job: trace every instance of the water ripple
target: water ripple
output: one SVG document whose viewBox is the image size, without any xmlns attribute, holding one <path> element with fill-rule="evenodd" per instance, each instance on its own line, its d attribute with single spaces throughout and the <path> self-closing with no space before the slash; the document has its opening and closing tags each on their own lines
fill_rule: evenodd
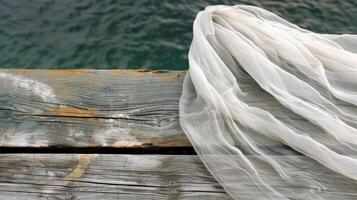
<svg viewBox="0 0 357 200">
<path fill-rule="evenodd" d="M 150 0 L 123 0 L 119 1 L 111 0 L 98 1 L 94 0 L 26 0 L 0 0 L 0 67 L 40 68 L 101 68 L 106 69 L 121 68 L 186 69 L 188 65 L 187 54 L 192 37 L 192 23 L 198 11 L 209 5 L 218 4 L 249 4 L 262 7 L 271 11 L 304 28 L 323 33 L 357 33 L 357 0 L 324 0 L 316 2 L 308 0 L 291 1 L 287 0 L 281 1 L 265 0 L 261 1 L 205 0 L 194 1 L 184 0 L 164 0 L 160 1 Z"/>
</svg>

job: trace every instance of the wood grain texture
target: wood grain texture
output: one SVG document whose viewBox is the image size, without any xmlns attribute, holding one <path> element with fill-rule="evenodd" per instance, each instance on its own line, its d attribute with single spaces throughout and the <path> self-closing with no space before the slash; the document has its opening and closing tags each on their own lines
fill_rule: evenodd
<svg viewBox="0 0 357 200">
<path fill-rule="evenodd" d="M 216 199 L 230 200 L 231 199 L 211 176 L 196 156 L 162 155 L 147 155 L 79 154 L 4 154 L 0 156 L 0 199 L 18 200 L 47 199 L 151 199 Z"/>
<path fill-rule="evenodd" d="M 103 154 L 99 155 L 93 154 L 1 154 L 0 159 L 0 199 L 14 199 L 18 200 L 27 199 L 217 199 L 232 200 L 208 172 L 197 156 L 189 155 L 123 155 Z M 337 199 L 357 199 L 357 185 L 349 179 L 324 168 L 317 162 L 307 165 L 302 165 L 302 170 L 323 176 L 325 180 L 331 184 L 331 188 L 318 188 L 309 186 L 281 185 L 275 180 L 271 180 L 271 184 L 277 187 L 282 187 L 300 193 L 319 193 L 323 195 L 335 195 Z M 261 194 L 269 195 L 269 191 L 264 191 L 260 194 L 249 190 L 236 191 L 246 200 L 259 196 L 263 199 L 267 199 Z M 272 168 L 261 164 L 261 173 L 272 173 Z M 277 159 L 288 159 L 292 156 L 276 156 Z M 291 194 L 290 199 L 300 199 Z M 253 159 L 260 159 L 255 156 L 249 156 Z M 247 184 L 247 188 L 256 186 Z M 303 161 L 309 158 L 302 157 Z"/>
<path fill-rule="evenodd" d="M 0 69 L 0 147 L 47 147 L 51 146 L 74 147 L 110 147 L 121 148 L 154 147 L 190 147 L 191 145 L 180 127 L 178 107 L 185 71 L 116 70 L 36 70 L 14 69 Z M 274 109 L 278 102 L 271 97 L 260 97 L 255 102 L 251 102 L 252 107 L 256 104 L 263 108 L 271 109 L 278 118 L 282 112 Z M 271 140 L 262 136 L 261 141 L 266 147 L 278 149 L 287 149 L 283 144 L 275 140 Z M 319 127 L 308 132 L 315 135 L 315 140 L 329 140 Z M 242 90 L 254 91 L 259 87 L 250 80 L 243 80 Z M 307 120 L 300 117 L 296 122 L 298 127 L 306 127 Z M 345 109 L 353 110 L 353 106 Z"/>
<path fill-rule="evenodd" d="M 178 107 L 182 89 L 182 84 L 186 71 L 118 70 L 37 70 L 15 69 L 0 69 L 0 147 L 47 147 L 51 146 L 72 147 L 107 147 L 126 148 L 149 147 L 190 147 L 191 145 L 180 127 Z M 280 148 L 282 144 L 266 140 L 266 145 Z"/>
<path fill-rule="evenodd" d="M 30 70 L 0 69 L 0 145 L 7 147 L 35 147 L 58 146 L 83 147 L 103 146 L 120 147 L 136 147 L 145 145 L 159 147 L 175 147 L 190 146 L 179 125 L 178 106 L 185 72 L 181 71 L 113 70 Z"/>
</svg>

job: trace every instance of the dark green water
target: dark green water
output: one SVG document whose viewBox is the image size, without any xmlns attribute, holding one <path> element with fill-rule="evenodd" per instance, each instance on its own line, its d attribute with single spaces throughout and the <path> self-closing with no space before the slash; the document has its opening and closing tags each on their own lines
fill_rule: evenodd
<svg viewBox="0 0 357 200">
<path fill-rule="evenodd" d="M 274 1 L 270 0 L 256 1 L 236 1 L 230 0 L 224 1 L 214 0 L 198 1 L 176 0 L 62 0 L 0 0 L 0 67 L 37 68 L 92 68 L 105 69 L 116 68 L 125 69 L 130 68 L 177 69 L 186 69 L 188 65 L 187 54 L 192 36 L 192 24 L 196 14 L 200 10 L 209 5 L 220 4 L 232 5 L 237 4 L 248 4 L 258 6 L 267 9 L 304 28 L 323 33 L 357 33 L 357 0 L 323 0 L 319 1 L 305 0 L 294 0 Z"/>
</svg>

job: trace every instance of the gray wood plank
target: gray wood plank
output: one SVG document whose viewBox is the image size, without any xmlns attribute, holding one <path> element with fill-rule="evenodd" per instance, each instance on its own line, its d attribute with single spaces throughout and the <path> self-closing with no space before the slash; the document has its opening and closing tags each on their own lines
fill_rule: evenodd
<svg viewBox="0 0 357 200">
<path fill-rule="evenodd" d="M 102 154 L 98 155 L 92 154 L 1 154 L 0 159 L 0 199 L 128 199 L 231 199 L 209 173 L 197 156 L 191 155 L 136 155 Z M 303 165 L 308 158 L 300 156 L 303 161 L 301 170 L 307 171 L 325 177 L 323 178 L 331 184 L 331 188 L 315 188 L 308 185 L 302 187 L 286 184 L 280 186 L 278 181 L 272 179 L 270 183 L 277 187 L 282 187 L 300 193 L 319 193 L 323 195 L 335 195 L 337 199 L 357 199 L 357 185 L 351 180 L 324 168 L 320 164 L 311 162 L 307 165 Z M 248 190 L 237 191 L 245 200 L 262 195 L 255 192 L 248 189 L 255 186 L 247 185 Z M 261 165 L 261 173 L 273 173 L 269 166 Z M 277 159 L 288 159 L 292 156 L 276 156 Z M 290 199 L 299 199 L 291 194 Z M 255 156 L 249 156 L 254 159 L 260 159 Z M 268 195 L 270 191 L 261 191 Z"/>
<path fill-rule="evenodd" d="M 156 147 L 187 147 L 192 146 L 181 129 L 179 121 L 178 107 L 185 71 L 158 71 L 136 70 L 37 70 L 15 69 L 0 69 L 0 147 L 45 147 L 52 146 L 75 147 L 110 147 L 125 148 L 149 146 Z M 267 145 L 282 145 L 275 142 L 266 141 Z"/>
<path fill-rule="evenodd" d="M 45 147 L 52 146 L 75 147 L 113 147 L 122 148 L 145 147 L 190 147 L 191 145 L 180 127 L 178 108 L 185 71 L 159 71 L 137 70 L 37 70 L 15 69 L 0 69 L 0 147 Z M 266 107 L 275 112 L 273 108 L 278 107 L 277 101 L 266 97 L 257 100 L 253 95 L 250 99 L 258 102 L 251 102 L 252 106 L 259 104 L 262 108 Z M 264 145 L 273 148 L 284 148 L 283 144 L 267 138 L 260 138 Z M 315 140 L 329 140 L 319 127 L 309 132 L 316 135 Z M 251 87 L 260 87 L 250 81 L 241 85 L 242 89 L 256 90 Z M 295 121 L 302 127 L 309 127 L 305 119 Z M 278 118 L 281 110 L 277 109 L 275 114 Z"/>
<path fill-rule="evenodd" d="M 27 199 L 142 199 L 231 199 L 214 179 L 210 175 L 200 161 L 196 156 L 184 156 L 146 155 L 78 154 L 2 154 L 0 157 L 0 199 L 14 199 L 18 200 Z"/>
<path fill-rule="evenodd" d="M 23 147 L 69 146 L 74 147 L 109 146 L 114 147 L 136 147 L 144 145 L 150 145 L 158 147 L 190 146 L 179 125 L 178 104 L 182 86 L 182 82 L 185 71 L 110 70 L 36 70 L 0 69 L 0 146 Z"/>
</svg>

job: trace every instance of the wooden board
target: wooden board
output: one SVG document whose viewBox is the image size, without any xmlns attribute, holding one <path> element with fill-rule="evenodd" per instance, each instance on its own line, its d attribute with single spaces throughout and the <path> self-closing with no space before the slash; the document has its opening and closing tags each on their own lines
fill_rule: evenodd
<svg viewBox="0 0 357 200">
<path fill-rule="evenodd" d="M 1 154 L 0 159 L 0 199 L 14 199 L 18 200 L 27 199 L 221 199 L 226 200 L 231 199 L 207 171 L 197 156 L 189 155 L 142 155 L 84 154 Z M 331 188 L 320 189 L 309 186 L 299 187 L 288 185 L 279 185 L 281 187 L 302 193 L 312 192 L 324 195 L 335 195 L 337 199 L 357 199 L 357 185 L 347 178 L 321 167 L 318 163 L 311 164 L 303 166 L 301 170 L 319 173 L 331 184 Z M 261 195 L 245 189 L 244 191 L 237 191 L 247 200 Z M 269 173 L 270 167 L 261 166 L 264 173 Z M 281 156 L 277 159 L 288 159 L 288 156 Z M 292 199 L 298 199 L 293 196 L 288 197 Z M 268 194 L 267 190 L 262 192 Z M 273 179 L 271 184 L 275 184 Z"/>
<path fill-rule="evenodd" d="M 13 146 L 23 153 L 36 147 L 37 152 L 50 152 L 49 154 L 0 154 L 0 199 L 148 199 L 231 199 L 208 172 L 196 155 L 137 155 L 115 154 L 72 154 L 82 148 L 96 148 L 94 152 L 101 152 L 104 147 L 117 149 L 140 148 L 190 148 L 191 145 L 180 128 L 178 106 L 182 88 L 182 82 L 185 75 L 185 71 L 107 70 L 40 70 L 0 69 L 0 149 L 8 150 Z M 302 170 L 322 176 L 331 184 L 331 188 L 298 187 L 290 185 L 275 185 L 297 192 L 317 192 L 325 195 L 334 195 L 338 198 L 357 199 L 357 186 L 353 181 L 324 168 L 320 164 L 302 163 Z M 297 153 L 278 143 L 265 143 L 286 156 L 275 155 L 277 159 L 288 159 L 292 156 L 299 156 L 303 160 L 309 159 L 301 155 L 290 155 Z M 237 191 L 246 199 L 251 199 L 260 195 L 249 190 Z M 53 154 L 48 149 L 66 146 L 68 154 Z M 262 173 L 272 173 L 269 167 L 262 165 Z M 255 160 L 260 157 L 249 155 Z M 298 199 L 291 194 L 290 199 Z M 279 183 L 272 179 L 273 185 Z"/>
<path fill-rule="evenodd" d="M 210 175 L 200 161 L 196 156 L 171 155 L 146 155 L 78 154 L 2 154 L 0 157 L 0 199 L 14 199 L 18 200 L 27 199 L 201 199 L 231 199 L 214 179 Z"/>
<path fill-rule="evenodd" d="M 172 148 L 181 147 L 191 147 L 180 126 L 178 108 L 185 71 L 115 70 L 36 70 L 14 69 L 0 69 L 0 147 L 112 147 L 117 148 L 168 147 Z M 269 148 L 279 149 L 286 148 L 282 143 L 262 137 L 262 141 Z M 242 85 L 242 89 L 252 88 L 254 84 L 249 81 Z M 257 102 L 266 106 L 275 106 L 273 101 Z M 306 122 L 302 120 L 298 121 L 303 127 Z M 325 140 L 322 134 L 320 139 Z"/>
<path fill-rule="evenodd" d="M 137 70 L 37 70 L 14 69 L 0 69 L 0 147 L 112 147 L 117 148 L 168 147 L 172 148 L 181 147 L 192 147 L 180 126 L 178 108 L 185 71 L 159 71 Z M 264 144 L 275 148 L 282 148 L 282 144 L 275 141 L 265 139 Z"/>
<path fill-rule="evenodd" d="M 175 147 L 190 146 L 179 125 L 178 106 L 185 72 L 181 71 L 113 70 L 36 70 L 0 69 L 0 147 L 40 147 L 55 146 L 88 147 L 98 146 L 103 147 L 138 147 L 143 146 L 168 147 Z"/>
</svg>

